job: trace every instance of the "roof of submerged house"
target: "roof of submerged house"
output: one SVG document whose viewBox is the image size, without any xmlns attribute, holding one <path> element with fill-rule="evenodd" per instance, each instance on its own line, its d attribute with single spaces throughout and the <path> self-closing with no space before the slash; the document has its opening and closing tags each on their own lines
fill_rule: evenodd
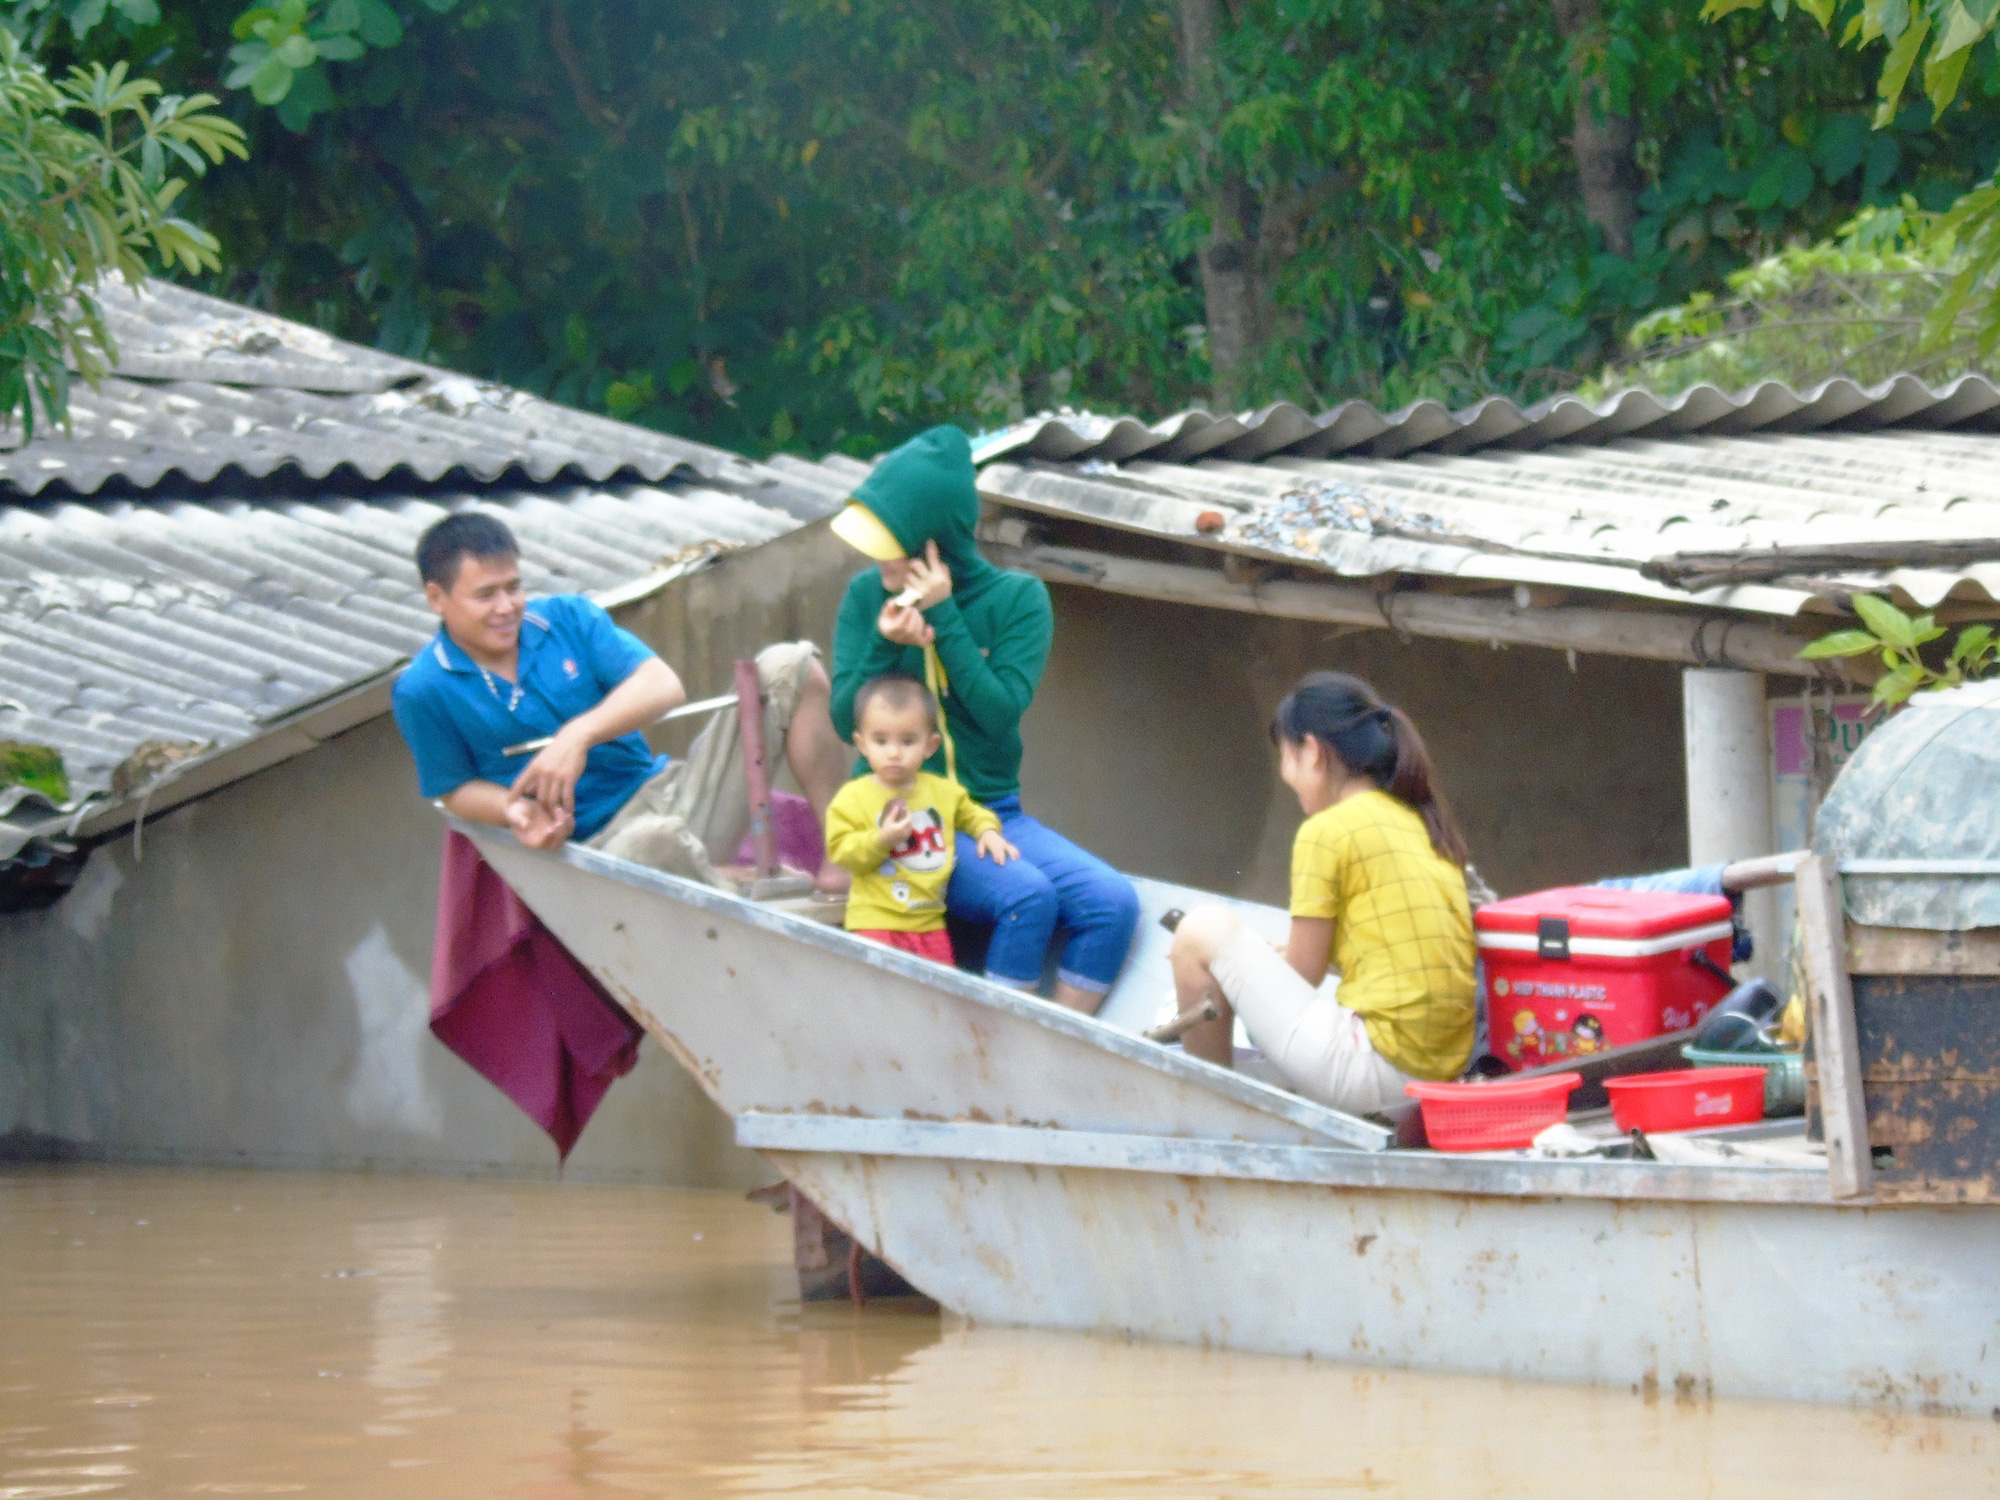
<svg viewBox="0 0 2000 1500">
<path fill-rule="evenodd" d="M 385 710 L 392 676 L 435 628 L 409 561 L 421 530 L 450 511 L 474 506 L 504 516 L 522 542 L 530 592 L 584 591 L 609 604 L 639 598 L 724 551 L 769 541 L 835 509 L 865 468 L 849 460 L 769 465 L 347 344 L 318 331 L 167 285 L 108 298 L 121 358 L 100 390 L 76 389 L 71 428 L 22 444 L 18 427 L 0 444 L 0 738 L 59 749 L 79 808 L 55 824 L 91 835 L 270 765 Z M 15 856 L 29 827 L 49 831 L 49 811 L 13 788 L 0 794 L 0 858 Z"/>
<path fill-rule="evenodd" d="M 1315 417 L 1288 403 L 1233 417 L 1191 411 L 1159 422 L 1066 413 L 1034 418 L 981 441 L 981 491 L 1002 515 L 985 533 L 1011 560 L 1053 579 L 1263 612 L 1371 622 L 1427 633 L 1796 670 L 1796 646 L 1826 628 L 1855 590 L 1885 591 L 1910 607 L 2000 614 L 2000 388 L 1975 375 L 1935 389 L 1905 375 L 1870 388 L 1835 380 L 1802 394 L 1773 381 L 1734 395 L 1700 386 L 1669 400 L 1632 390 L 1593 403 L 1565 396 L 1524 409 L 1495 397 L 1458 413 L 1428 402 L 1386 414 L 1354 401 Z"/>
</svg>

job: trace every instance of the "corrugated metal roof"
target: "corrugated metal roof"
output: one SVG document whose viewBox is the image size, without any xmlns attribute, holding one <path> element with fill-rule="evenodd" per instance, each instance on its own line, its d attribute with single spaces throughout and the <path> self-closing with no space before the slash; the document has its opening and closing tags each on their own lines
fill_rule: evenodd
<svg viewBox="0 0 2000 1500">
<path fill-rule="evenodd" d="M 1848 400 L 1843 420 L 1878 423 L 1872 430 L 1823 430 L 1841 404 L 1831 383 L 1803 399 L 1769 383 L 1733 401 L 1734 422 L 1783 410 L 1780 392 L 1800 407 L 1746 435 L 1730 435 L 1720 419 L 1685 436 L 1602 436 L 1531 446 L 1494 443 L 1453 453 L 1449 444 L 1353 444 L 1339 456 L 1307 456 L 1321 439 L 1301 438 L 1260 454 L 1243 439 L 1284 425 L 1267 411 L 1242 420 L 1239 437 L 1176 462 L 1157 456 L 1216 425 L 1197 412 L 1144 428 L 1128 419 L 1043 418 L 982 443 L 981 492 L 1007 506 L 1354 578 L 1399 574 L 1585 590 L 1666 604 L 1791 617 L 1827 596 L 1862 588 L 1888 589 L 1923 609 L 1951 600 L 1982 606 L 2000 599 L 2000 559 L 1953 568 L 1862 568 L 1691 592 L 1644 577 L 1640 565 L 1666 554 L 1885 541 L 2000 539 L 2000 434 L 1920 425 L 2000 410 L 2000 391 L 1976 376 L 1951 383 L 1920 409 L 1910 391 L 1926 389 L 1906 377 L 1875 388 L 1869 412 Z M 1630 408 L 1666 409 L 1670 404 L 1628 393 L 1589 410 L 1608 423 Z M 1545 433 L 1557 425 L 1547 403 L 1511 416 Z M 1120 456 L 1134 430 L 1170 434 L 1168 442 Z M 1454 418 L 1463 437 L 1496 408 L 1489 402 Z M 1414 410 L 1378 420 L 1415 426 Z M 1324 435 L 1348 406 L 1319 420 Z M 1784 432 L 1780 419 L 1821 430 Z M 1680 397 L 1681 415 L 1702 402 Z"/>
<path fill-rule="evenodd" d="M 410 562 L 420 531 L 449 511 L 479 507 L 504 517 L 520 539 L 529 592 L 589 592 L 610 603 L 638 597 L 727 549 L 764 543 L 836 508 L 866 467 L 846 460 L 765 464 L 378 355 L 304 328 L 176 289 L 162 287 L 142 301 L 115 302 L 128 378 L 77 395 L 75 435 L 53 434 L 0 456 L 0 537 L 0 738 L 54 746 L 63 753 L 86 833 L 128 819 L 151 781 L 171 764 L 174 799 L 253 771 L 385 709 L 389 677 L 436 629 Z M 48 820 L 0 793 L 0 860 L 17 852 L 22 828 Z M 288 464 L 308 477 L 335 477 L 303 497 L 228 477 L 267 475 Z M 399 473 L 459 482 L 420 492 L 343 482 Z M 94 497 L 115 476 L 124 498 Z"/>
<path fill-rule="evenodd" d="M 1799 393 L 1782 381 L 1766 380 L 1735 394 L 1704 383 L 1667 398 L 1639 389 L 1624 389 L 1594 402 L 1563 394 L 1523 408 L 1505 397 L 1489 397 L 1457 412 L 1428 399 L 1385 414 L 1362 399 L 1342 403 L 1315 417 L 1289 401 L 1234 415 L 1192 410 L 1149 424 L 1130 416 L 1104 416 L 1086 412 L 1044 413 L 984 438 L 974 447 L 978 459 L 1123 462 L 1143 455 L 1157 462 L 1186 463 L 1205 456 L 1251 463 L 1281 454 L 1310 458 L 1350 453 L 1382 458 L 1422 452 L 1463 453 L 1494 447 L 1532 449 L 1559 443 L 1603 443 L 1619 437 L 1814 431 L 1835 426 L 1868 429 L 1908 424 L 1935 429 L 2000 421 L 2000 389 L 1981 375 L 1967 375 L 1935 388 L 1905 373 L 1868 388 L 1841 377 Z"/>
<path fill-rule="evenodd" d="M 20 427 L 0 435 L 0 492 L 94 494 L 115 480 L 142 491 L 179 480 L 203 485 L 233 472 L 258 479 L 289 470 L 316 481 L 348 471 L 357 480 L 496 482 L 511 473 L 529 481 L 639 479 L 657 483 L 678 472 L 713 480 L 749 480 L 752 465 L 722 450 L 558 405 L 527 393 L 350 345 L 311 328 L 159 282 L 136 294 L 119 283 L 102 294 L 121 358 L 97 391 L 79 385 L 72 396 L 71 429 L 22 446 Z"/>
</svg>

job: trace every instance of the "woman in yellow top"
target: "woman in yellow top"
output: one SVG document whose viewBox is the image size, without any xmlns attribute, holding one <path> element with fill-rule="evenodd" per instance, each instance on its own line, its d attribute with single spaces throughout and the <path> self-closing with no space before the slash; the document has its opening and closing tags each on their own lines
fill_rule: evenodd
<svg viewBox="0 0 2000 1500">
<path fill-rule="evenodd" d="M 1170 955 L 1182 1010 L 1197 1006 L 1205 994 L 1218 999 L 1222 1015 L 1185 1033 L 1186 1052 L 1228 1067 L 1234 1014 L 1241 1014 L 1250 1038 L 1299 1093 L 1337 1109 L 1362 1115 L 1402 1100 L 1409 1078 L 1454 1079 L 1467 1067 L 1473 1043 L 1475 941 L 1465 881 L 1466 846 L 1441 795 L 1426 747 L 1412 722 L 1356 677 L 1315 671 L 1280 703 L 1270 731 L 1281 755 L 1280 774 L 1308 814 L 1295 839 L 1291 875 L 1291 936 L 1281 955 L 1224 908 L 1190 911 L 1177 930 Z M 1341 976 L 1336 999 L 1318 989 L 1330 968 Z"/>
</svg>

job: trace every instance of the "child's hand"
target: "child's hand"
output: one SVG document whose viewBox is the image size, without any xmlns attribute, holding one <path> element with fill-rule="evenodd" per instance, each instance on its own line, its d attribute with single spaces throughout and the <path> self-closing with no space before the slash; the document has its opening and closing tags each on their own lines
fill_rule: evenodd
<svg viewBox="0 0 2000 1500">
<path fill-rule="evenodd" d="M 892 853 L 903 846 L 908 840 L 913 830 L 914 820 L 913 814 L 907 803 L 901 798 L 897 798 L 888 803 L 879 825 L 881 836 L 888 851 Z"/>
<path fill-rule="evenodd" d="M 1005 865 L 1009 860 L 1018 858 L 1020 854 L 1018 848 L 1009 842 L 999 830 L 991 830 L 980 835 L 976 842 L 976 848 L 980 857 L 990 859 L 997 865 Z"/>
</svg>

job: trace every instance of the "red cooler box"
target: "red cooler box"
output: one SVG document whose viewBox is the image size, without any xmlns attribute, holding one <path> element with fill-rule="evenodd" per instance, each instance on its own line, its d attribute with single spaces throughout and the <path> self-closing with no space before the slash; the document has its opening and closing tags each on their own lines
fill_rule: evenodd
<svg viewBox="0 0 2000 1500">
<path fill-rule="evenodd" d="M 1592 887 L 1565 887 L 1491 903 L 1476 912 L 1477 943 L 1484 970 L 1490 1050 L 1515 1069 L 1568 1060 L 1694 1025 L 1730 990 L 1731 906 L 1727 898 Z"/>
</svg>

